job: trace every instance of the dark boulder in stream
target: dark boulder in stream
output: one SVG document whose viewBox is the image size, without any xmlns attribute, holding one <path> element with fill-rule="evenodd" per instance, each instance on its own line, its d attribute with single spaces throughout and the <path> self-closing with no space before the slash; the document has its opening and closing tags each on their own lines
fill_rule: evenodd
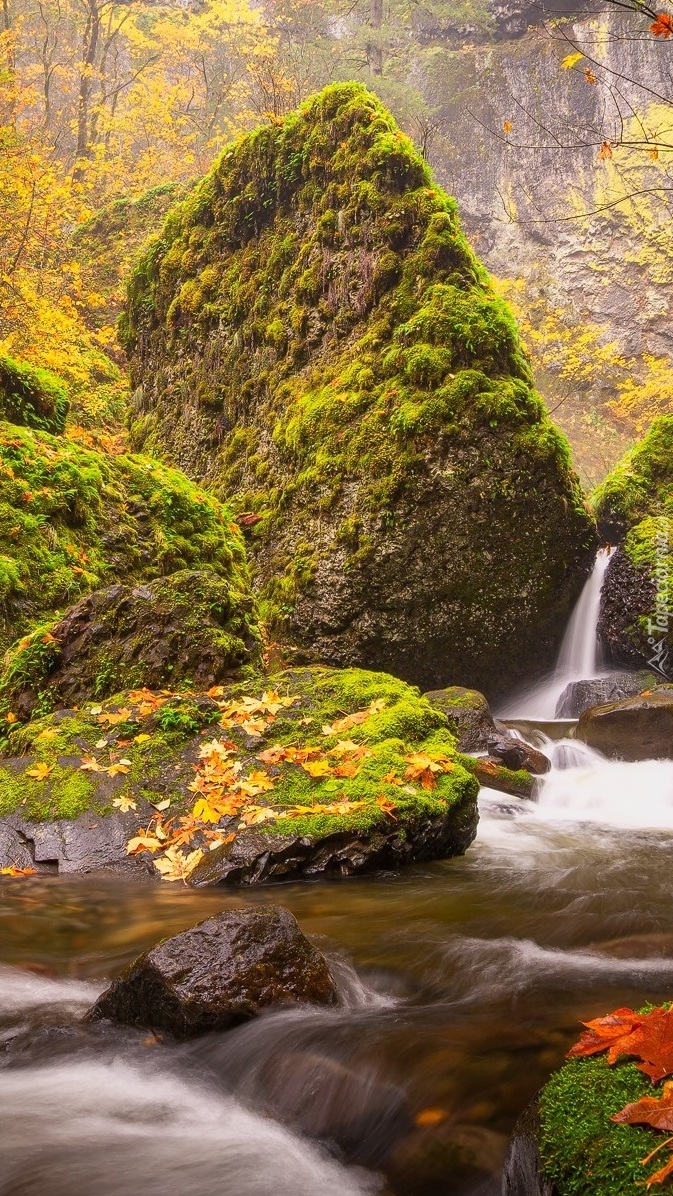
<svg viewBox="0 0 673 1196">
<path fill-rule="evenodd" d="M 457 737 L 459 750 L 468 753 L 487 750 L 489 739 L 497 735 L 497 729 L 486 697 L 477 690 L 460 686 L 452 686 L 444 689 L 428 692 L 425 696 L 430 703 L 441 711 L 448 719 L 451 730 Z"/>
<path fill-rule="evenodd" d="M 214 1030 L 224 1030 L 248 1020 L 267 1007 L 300 1004 L 334 1005 L 337 999 L 336 985 L 324 958 L 302 933 L 294 916 L 282 907 L 269 906 L 223 912 L 174 937 L 163 941 L 136 959 L 98 1000 L 87 1016 L 89 1020 L 107 1020 L 166 1032 L 178 1038 L 188 1038 Z"/>
<path fill-rule="evenodd" d="M 584 713 L 579 721 L 576 737 L 610 758 L 628 761 L 641 761 L 651 759 L 673 759 L 673 688 L 661 687 L 651 692 L 621 701 L 593 707 Z"/>
<path fill-rule="evenodd" d="M 646 669 L 633 672 L 619 672 L 598 678 L 571 682 L 562 693 L 556 707 L 556 718 L 561 719 L 570 719 L 579 718 L 584 712 L 592 707 L 611 702 L 616 702 L 639 695 L 644 690 L 657 684 L 657 677 Z"/>
</svg>

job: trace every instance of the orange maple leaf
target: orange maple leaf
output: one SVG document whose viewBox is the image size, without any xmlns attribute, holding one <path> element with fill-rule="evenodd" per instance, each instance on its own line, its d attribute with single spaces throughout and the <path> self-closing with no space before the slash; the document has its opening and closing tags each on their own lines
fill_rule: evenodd
<svg viewBox="0 0 673 1196">
<path fill-rule="evenodd" d="M 673 32 L 673 15 L 665 13 L 659 13 L 656 20 L 650 26 L 650 32 L 656 37 L 660 37 L 666 39 L 670 37 Z"/>
</svg>

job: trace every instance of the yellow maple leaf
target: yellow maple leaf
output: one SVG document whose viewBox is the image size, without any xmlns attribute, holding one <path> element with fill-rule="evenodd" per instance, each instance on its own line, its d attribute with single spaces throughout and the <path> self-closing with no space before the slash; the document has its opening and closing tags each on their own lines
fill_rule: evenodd
<svg viewBox="0 0 673 1196">
<path fill-rule="evenodd" d="M 95 772 L 101 772 L 106 770 L 104 768 L 94 756 L 82 756 L 80 763 L 80 769 Z"/>
<path fill-rule="evenodd" d="M 279 816 L 279 811 L 264 807 L 251 806 L 241 814 L 241 821 L 240 826 L 254 826 L 269 821 L 275 821 Z"/>
<path fill-rule="evenodd" d="M 213 824 L 219 822 L 221 816 L 218 810 L 209 804 L 206 798 L 202 798 L 195 803 L 192 810 L 192 816 L 194 819 Z"/>
<path fill-rule="evenodd" d="M 152 852 L 162 850 L 163 845 L 157 837 L 149 834 L 134 836 L 128 841 L 126 849 L 128 855 L 136 854 L 147 849 Z"/>
<path fill-rule="evenodd" d="M 35 779 L 39 781 L 43 781 L 49 778 L 54 769 L 54 765 L 49 766 L 44 762 L 39 762 L 31 769 L 26 770 L 25 775 Z"/>
<path fill-rule="evenodd" d="M 584 58 L 583 52 L 578 51 L 567 55 L 563 59 L 560 64 L 563 69 L 571 69 Z"/>
<path fill-rule="evenodd" d="M 162 857 L 156 859 L 153 864 L 164 880 L 171 881 L 187 880 L 196 867 L 204 857 L 203 849 L 198 849 L 186 854 L 173 847 L 169 847 Z"/>
<path fill-rule="evenodd" d="M 331 767 L 327 760 L 319 760 L 315 761 L 307 761 L 301 762 L 301 767 L 312 777 L 317 779 L 329 776 L 333 773 Z"/>
<path fill-rule="evenodd" d="M 122 774 L 128 774 L 130 768 L 125 763 L 120 762 L 110 765 L 105 771 L 112 777 Z"/>
<path fill-rule="evenodd" d="M 113 805 L 116 807 L 123 813 L 137 809 L 137 804 L 135 800 L 128 796 L 122 796 L 113 800 Z"/>
</svg>

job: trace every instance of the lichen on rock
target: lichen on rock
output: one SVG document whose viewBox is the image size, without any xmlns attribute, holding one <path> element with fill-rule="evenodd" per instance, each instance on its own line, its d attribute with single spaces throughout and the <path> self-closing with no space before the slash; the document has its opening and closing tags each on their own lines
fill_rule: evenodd
<svg viewBox="0 0 673 1196">
<path fill-rule="evenodd" d="M 131 435 L 136 445 L 161 454 L 234 501 L 247 522 L 263 611 L 274 634 L 330 665 L 381 667 L 429 688 L 453 681 L 501 692 L 553 651 L 591 560 L 594 532 L 564 441 L 544 414 L 511 316 L 461 233 L 455 202 L 435 185 L 426 164 L 375 97 L 358 83 L 330 86 L 283 121 L 246 135 L 224 151 L 207 177 L 173 210 L 132 274 L 122 330 L 135 388 Z"/>
</svg>

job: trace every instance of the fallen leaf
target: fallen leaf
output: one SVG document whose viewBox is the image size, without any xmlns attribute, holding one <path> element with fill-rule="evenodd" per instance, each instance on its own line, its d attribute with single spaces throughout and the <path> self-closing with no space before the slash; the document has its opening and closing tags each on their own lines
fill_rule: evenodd
<svg viewBox="0 0 673 1196">
<path fill-rule="evenodd" d="M 131 855 L 146 850 L 153 851 L 162 850 L 162 844 L 156 836 L 148 835 L 141 835 L 131 838 L 127 844 L 127 854 Z"/>
<path fill-rule="evenodd" d="M 6 716 L 6 722 L 10 724 L 16 723 L 18 720 L 18 716 L 14 713 L 10 711 Z M 42 734 L 44 735 L 44 731 Z"/>
<path fill-rule="evenodd" d="M 23 869 L 11 866 L 0 869 L 0 875 L 12 877 L 19 877 L 32 875 L 36 875 L 36 869 L 28 868 Z"/>
<path fill-rule="evenodd" d="M 439 1108 L 426 1108 L 417 1113 L 414 1119 L 414 1123 L 418 1128 L 432 1127 L 438 1125 L 447 1120 L 449 1115 L 446 1110 Z"/>
<path fill-rule="evenodd" d="M 650 32 L 656 37 L 660 37 L 667 40 L 673 32 L 673 15 L 666 13 L 658 13 L 655 21 L 650 26 Z"/>
<path fill-rule="evenodd" d="M 80 761 L 80 769 L 95 772 L 102 772 L 106 770 L 104 768 L 94 756 L 83 756 Z"/>
<path fill-rule="evenodd" d="M 507 136 L 512 132 L 513 128 L 512 123 L 508 120 L 504 120 L 503 125 L 503 131 Z"/>
<path fill-rule="evenodd" d="M 598 156 L 599 160 L 607 160 L 613 158 L 613 152 L 612 147 L 610 142 L 604 141 L 601 146 Z"/>
<path fill-rule="evenodd" d="M 612 1065 L 622 1056 L 633 1056 L 641 1061 L 635 1065 L 655 1083 L 673 1073 L 673 1011 L 660 1007 L 644 1014 L 639 1014 L 628 1008 L 621 1008 L 604 1017 L 585 1023 L 587 1030 L 568 1053 L 568 1057 L 585 1057 L 608 1051 L 607 1063 Z"/>
<path fill-rule="evenodd" d="M 150 741 L 152 737 L 146 733 L 142 733 L 134 737 L 134 743 L 141 744 Z"/>
<path fill-rule="evenodd" d="M 58 731 L 53 728 L 49 728 L 42 731 L 36 738 L 36 742 L 45 741 L 49 741 L 54 739 L 58 737 Z"/>
<path fill-rule="evenodd" d="M 561 67 L 564 69 L 570 69 L 576 65 L 580 61 L 584 58 L 583 52 L 577 51 L 566 56 L 561 62 Z"/>
<path fill-rule="evenodd" d="M 123 813 L 137 809 L 137 803 L 133 798 L 126 796 L 122 796 L 113 800 L 113 805 L 116 807 Z"/>
<path fill-rule="evenodd" d="M 302 769 L 309 774 L 312 778 L 317 779 L 332 775 L 331 766 L 327 760 L 319 760 L 315 761 L 305 761 L 301 762 Z"/>
<path fill-rule="evenodd" d="M 25 775 L 35 779 L 39 781 L 43 781 L 49 778 L 54 769 L 54 765 L 50 766 L 43 762 L 38 762 L 34 768 L 26 770 Z"/>
<path fill-rule="evenodd" d="M 170 881 L 187 880 L 198 864 L 204 857 L 203 850 L 197 849 L 187 854 L 182 853 L 175 848 L 169 847 L 163 856 L 154 860 L 154 865 L 165 880 Z"/>
<path fill-rule="evenodd" d="M 129 770 L 129 766 L 120 762 L 110 765 L 105 771 L 112 777 L 122 774 L 128 774 Z"/>
<path fill-rule="evenodd" d="M 654 160 L 658 160 L 659 156 L 659 151 L 657 147 L 651 147 L 648 152 L 650 157 Z"/>
<path fill-rule="evenodd" d="M 594 85 L 597 83 L 597 77 L 594 73 L 590 68 L 586 67 L 584 70 L 584 75 L 585 79 L 589 84 Z"/>
</svg>

